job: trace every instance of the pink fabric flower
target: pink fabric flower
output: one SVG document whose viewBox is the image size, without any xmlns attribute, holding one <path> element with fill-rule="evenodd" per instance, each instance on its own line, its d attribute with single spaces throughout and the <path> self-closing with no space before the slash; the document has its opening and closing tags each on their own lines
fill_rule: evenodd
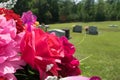
<svg viewBox="0 0 120 80">
<path fill-rule="evenodd" d="M 90 80 L 90 78 L 82 76 L 72 76 L 68 77 L 62 78 L 59 80 Z"/>
<path fill-rule="evenodd" d="M 0 15 L 4 15 L 7 20 L 13 19 L 14 20 L 15 20 L 16 25 L 17 33 L 23 32 L 24 29 L 22 19 L 21 21 L 20 15 L 17 14 L 12 10 L 4 8 L 0 8 Z"/>
<path fill-rule="evenodd" d="M 29 23 L 31 23 L 32 24 L 36 22 L 37 18 L 34 14 L 33 16 L 33 13 L 30 11 L 26 12 L 23 13 L 21 18 L 24 24 Z"/>
<path fill-rule="evenodd" d="M 15 76 L 13 75 L 15 74 L 13 74 L 9 73 L 11 74 L 7 74 L 5 75 L 0 77 L 0 80 L 17 80 Z"/>
<path fill-rule="evenodd" d="M 28 11 L 23 13 L 21 18 L 27 30 L 30 31 L 33 29 L 34 29 L 34 25 L 37 19 L 38 18 L 34 15 L 33 14 L 31 11 Z"/>
<path fill-rule="evenodd" d="M 62 62 L 60 60 L 61 57 L 64 57 L 64 50 L 61 42 L 58 37 L 52 34 L 48 34 L 39 29 L 35 29 L 31 31 L 32 32 L 27 31 L 21 43 L 22 58 L 30 65 L 34 68 L 38 70 L 39 70 L 41 80 L 43 80 L 48 74 L 49 76 L 49 74 L 58 76 L 58 72 L 59 68 L 57 65 L 57 63 L 58 63 Z"/>
<path fill-rule="evenodd" d="M 101 78 L 96 76 L 90 77 L 92 78 L 81 76 L 70 76 L 68 77 L 62 78 L 59 80 L 101 80 Z"/>
<path fill-rule="evenodd" d="M 21 60 L 20 54 L 17 52 L 20 52 L 20 48 L 19 45 L 20 47 L 20 42 L 21 38 L 23 35 L 23 33 L 15 34 L 17 33 L 15 21 L 13 20 L 12 19 L 7 21 L 5 17 L 1 15 L 0 16 L 0 77 L 2 76 L 4 77 L 5 75 L 7 79 L 10 80 L 16 80 L 16 79 L 13 74 L 14 73 L 15 73 L 17 69 L 21 69 L 22 67 L 20 66 L 26 64 L 22 61 L 24 60 Z"/>
</svg>

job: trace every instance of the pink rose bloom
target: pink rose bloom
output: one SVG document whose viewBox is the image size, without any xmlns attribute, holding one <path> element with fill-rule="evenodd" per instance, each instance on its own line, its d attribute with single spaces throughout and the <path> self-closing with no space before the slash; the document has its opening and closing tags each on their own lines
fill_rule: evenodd
<svg viewBox="0 0 120 80">
<path fill-rule="evenodd" d="M 62 78 L 59 80 L 90 80 L 90 78 L 82 76 L 70 76 L 68 77 Z"/>
<path fill-rule="evenodd" d="M 62 78 L 59 80 L 90 80 L 90 78 L 82 76 L 72 76 L 68 77 Z"/>
<path fill-rule="evenodd" d="M 59 72 L 59 75 L 63 76 L 61 77 L 73 76 L 80 75 L 81 74 L 81 70 L 79 68 L 79 60 L 76 59 L 73 55 L 75 51 L 75 47 L 69 42 L 68 41 L 66 37 L 61 37 L 60 39 L 63 45 L 64 51 L 65 54 L 63 58 L 61 58 L 61 64 L 58 64 L 61 69 Z"/>
<path fill-rule="evenodd" d="M 0 77 L 0 80 L 17 80 L 15 76 L 13 75 L 15 74 L 13 74 L 9 73 L 11 74 L 7 74 L 5 75 Z"/>
<path fill-rule="evenodd" d="M 68 77 L 62 78 L 59 80 L 101 80 L 101 78 L 96 76 L 94 76 L 90 78 L 82 76 L 70 76 Z"/>
<path fill-rule="evenodd" d="M 57 64 L 58 63 L 62 62 L 60 60 L 61 57 L 64 57 L 64 50 L 61 42 L 59 38 L 56 36 L 55 35 L 46 33 L 39 29 L 33 29 L 33 30 L 29 32 L 29 31 L 26 32 L 24 37 L 21 43 L 22 59 L 24 59 L 24 61 L 25 61 L 33 68 L 39 71 L 40 75 L 40 79 L 43 80 L 49 75 L 54 75 L 58 76 L 58 70 L 60 70 Z"/>
<path fill-rule="evenodd" d="M 16 80 L 15 76 L 12 74 L 15 73 L 17 69 L 21 69 L 22 67 L 20 66 L 24 65 L 24 63 L 21 59 L 21 57 L 19 53 L 17 52 L 20 52 L 20 48 L 19 45 L 20 47 L 20 42 L 21 38 L 23 35 L 23 33 L 15 34 L 17 33 L 16 24 L 14 20 L 11 20 L 13 19 L 7 21 L 5 17 L 1 15 L 0 16 L 0 77 L 4 77 L 8 80 Z"/>
</svg>

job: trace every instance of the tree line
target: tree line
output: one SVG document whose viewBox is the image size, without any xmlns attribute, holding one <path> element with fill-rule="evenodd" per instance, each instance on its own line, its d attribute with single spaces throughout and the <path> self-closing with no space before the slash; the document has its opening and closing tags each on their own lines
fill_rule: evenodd
<svg viewBox="0 0 120 80">
<path fill-rule="evenodd" d="M 99 21 L 116 20 L 120 20 L 120 0 L 82 0 L 78 3 L 76 3 L 76 0 L 18 0 L 17 3 L 13 9 L 15 12 L 20 14 L 21 16 L 23 12 L 30 10 L 38 17 L 38 21 L 40 22 L 49 23 L 64 22 L 79 21 L 87 22 L 94 21 Z"/>
</svg>

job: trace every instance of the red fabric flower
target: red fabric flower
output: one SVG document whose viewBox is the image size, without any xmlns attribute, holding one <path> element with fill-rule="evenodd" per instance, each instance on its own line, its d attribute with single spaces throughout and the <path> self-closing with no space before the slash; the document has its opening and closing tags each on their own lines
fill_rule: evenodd
<svg viewBox="0 0 120 80">
<path fill-rule="evenodd" d="M 58 37 L 52 34 L 48 34 L 39 29 L 34 29 L 33 31 L 29 32 L 27 31 L 21 43 L 22 58 L 30 65 L 35 69 L 39 70 L 41 80 L 42 78 L 43 80 L 46 76 L 50 75 L 54 75 L 58 76 L 58 70 L 60 70 L 57 64 L 58 63 L 60 63 L 60 58 L 63 57 L 64 57 L 64 50 L 61 42 Z"/>
<path fill-rule="evenodd" d="M 89 79 L 92 80 L 103 80 L 99 77 L 97 76 L 93 76 Z"/>
<path fill-rule="evenodd" d="M 1 80 L 7 80 L 7 78 L 1 76 L 0 79 Z"/>
<path fill-rule="evenodd" d="M 17 33 L 19 33 L 23 31 L 24 30 L 23 23 L 20 17 L 21 16 L 15 13 L 14 12 L 13 10 L 9 10 L 4 8 L 0 8 L 0 14 L 4 15 L 5 16 L 7 20 L 14 19 L 16 22 Z"/>
<path fill-rule="evenodd" d="M 61 71 L 59 71 L 59 74 L 64 77 L 68 76 L 72 76 L 79 75 L 81 74 L 81 70 L 79 68 L 79 62 L 73 55 L 75 51 L 75 47 L 70 43 L 68 41 L 65 37 L 61 37 L 60 39 L 62 42 L 63 43 L 65 56 L 61 59 L 61 64 L 58 64 L 61 69 Z"/>
</svg>

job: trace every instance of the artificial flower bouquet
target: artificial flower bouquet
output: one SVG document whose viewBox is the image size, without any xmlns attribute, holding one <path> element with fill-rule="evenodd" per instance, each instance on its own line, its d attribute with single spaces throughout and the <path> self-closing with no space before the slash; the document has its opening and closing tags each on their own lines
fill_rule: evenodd
<svg viewBox="0 0 120 80">
<path fill-rule="evenodd" d="M 54 34 L 50 34 L 46 32 L 45 32 L 39 28 L 35 27 L 38 26 L 35 24 L 37 20 L 37 17 L 30 11 L 26 12 L 25 11 L 21 17 L 13 11 L 5 8 L 0 8 L 0 80 L 102 80 L 98 77 L 93 77 L 89 78 L 81 76 L 80 77 L 81 71 L 79 67 L 79 60 L 78 60 L 73 56 L 75 52 L 75 49 L 74 45 L 69 42 L 66 37 L 58 37 Z"/>
</svg>

